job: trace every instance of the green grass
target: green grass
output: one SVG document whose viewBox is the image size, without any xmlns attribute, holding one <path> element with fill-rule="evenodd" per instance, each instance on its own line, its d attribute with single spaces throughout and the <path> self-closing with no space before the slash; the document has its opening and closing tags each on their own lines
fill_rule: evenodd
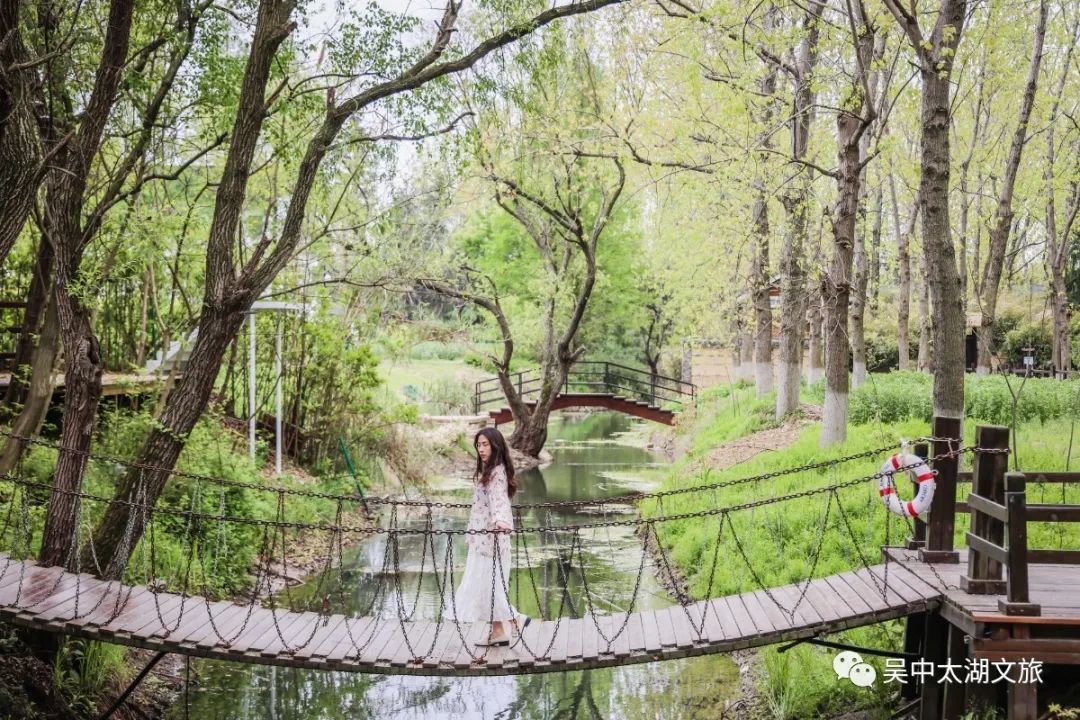
<svg viewBox="0 0 1080 720">
<path fill-rule="evenodd" d="M 475 382 L 488 378 L 490 373 L 459 360 L 435 359 L 401 360 L 393 364 L 384 363 L 379 370 L 384 379 L 384 399 L 389 402 L 410 402 L 419 404 L 424 412 L 441 412 L 436 403 L 425 399 L 435 391 L 440 391 L 444 396 L 446 387 L 456 386 L 462 395 L 469 400 L 469 412 L 471 412 L 471 401 Z"/>
<path fill-rule="evenodd" d="M 880 545 L 900 543 L 910 532 L 905 521 L 887 513 L 878 497 L 876 480 L 866 480 L 832 493 L 812 494 L 787 501 L 700 518 L 658 523 L 657 529 L 662 542 L 687 579 L 694 597 L 716 597 L 819 577 L 880 561 Z M 706 395 L 699 407 L 688 457 L 674 466 L 661 488 L 674 489 L 727 481 L 781 471 L 885 446 L 891 450 L 866 459 L 708 491 L 671 496 L 642 504 L 643 515 L 651 517 L 738 506 L 758 500 L 808 491 L 874 474 L 903 437 L 912 439 L 929 434 L 929 422 L 922 417 L 921 385 L 929 392 L 929 383 L 908 373 L 879 376 L 852 395 L 864 403 L 874 398 L 890 409 L 889 421 L 876 419 L 886 414 L 877 408 L 867 422 L 850 426 L 847 442 L 827 449 L 819 448 L 819 426 L 807 426 L 789 448 L 763 453 L 726 471 L 687 470 L 714 446 L 771 424 L 771 398 L 757 399 L 747 395 L 738 416 L 722 404 L 729 394 Z M 774 718 L 817 717 L 856 707 L 884 705 L 885 689 L 862 689 L 836 678 L 830 665 L 836 653 L 802 645 L 782 655 L 774 649 L 763 650 L 762 693 Z M 1074 429 L 1069 402 L 1077 384 L 1050 384 L 1055 381 L 1028 381 L 1021 396 L 1022 408 L 1009 467 L 1022 470 L 1059 470 L 1080 468 L 1080 436 L 1075 438 L 1070 459 L 1069 445 Z M 1002 422 L 1005 407 L 1011 420 L 1012 400 L 1003 406 L 1001 393 L 1009 394 L 1003 377 L 969 379 L 969 409 L 988 416 L 979 423 Z M 1029 547 L 1080 549 L 1080 529 L 1074 524 L 1037 523 L 1029 526 Z M 898 649 L 901 633 L 897 622 L 840 633 L 835 639 L 859 645 Z M 1080 485 L 1030 484 L 1028 490 L 1029 502 L 1062 502 L 1080 504 Z M 956 518 L 956 546 L 962 546 L 969 519 L 963 514 Z M 973 444 L 976 420 L 968 419 L 964 428 L 966 444 Z M 889 397 L 903 398 L 900 410 L 891 407 Z M 963 456 L 960 467 L 970 469 L 971 455 Z M 883 677 L 883 663 L 871 661 Z"/>
</svg>

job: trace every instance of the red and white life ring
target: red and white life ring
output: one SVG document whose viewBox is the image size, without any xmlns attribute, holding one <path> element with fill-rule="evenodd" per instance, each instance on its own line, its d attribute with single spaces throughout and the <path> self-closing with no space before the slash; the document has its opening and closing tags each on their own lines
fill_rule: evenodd
<svg viewBox="0 0 1080 720">
<path fill-rule="evenodd" d="M 879 486 L 879 493 L 888 510 L 903 517 L 917 517 L 927 512 L 930 508 L 936 487 L 935 474 L 927 465 L 923 459 L 915 455 L 904 453 L 898 453 L 885 461 L 880 473 Z M 902 469 L 910 473 L 918 485 L 918 491 L 912 500 L 905 502 L 898 497 L 893 475 Z"/>
</svg>

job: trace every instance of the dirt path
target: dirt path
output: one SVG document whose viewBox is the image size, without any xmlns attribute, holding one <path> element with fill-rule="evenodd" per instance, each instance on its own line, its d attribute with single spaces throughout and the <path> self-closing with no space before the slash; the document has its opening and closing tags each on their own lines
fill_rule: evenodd
<svg viewBox="0 0 1080 720">
<path fill-rule="evenodd" d="M 799 417 L 791 417 L 778 427 L 759 431 L 733 440 L 714 448 L 701 460 L 697 461 L 690 466 L 689 470 L 693 472 L 701 469 L 724 470 L 747 461 L 764 452 L 783 449 L 794 443 L 803 429 L 808 425 L 821 419 L 821 407 L 803 404 Z"/>
</svg>

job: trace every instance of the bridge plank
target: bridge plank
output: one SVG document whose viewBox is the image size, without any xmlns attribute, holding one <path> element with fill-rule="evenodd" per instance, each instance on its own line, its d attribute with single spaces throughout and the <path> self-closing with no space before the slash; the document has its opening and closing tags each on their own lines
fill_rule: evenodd
<svg viewBox="0 0 1080 720">
<path fill-rule="evenodd" d="M 834 595 L 828 595 L 821 591 L 823 583 L 818 579 L 814 579 L 806 586 L 805 599 L 815 611 L 821 619 L 822 624 L 828 624 L 854 612 L 845 602 Z"/>
<path fill-rule="evenodd" d="M 408 647 L 404 649 L 410 656 L 404 658 L 404 664 L 413 664 L 414 659 L 421 658 L 420 664 L 433 650 L 433 640 L 439 623 L 431 621 L 417 621 L 408 635 L 412 646 L 412 651 L 408 653 Z"/>
<path fill-rule="evenodd" d="M 117 632 L 123 632 L 129 623 L 133 622 L 144 615 L 143 610 L 153 602 L 153 594 L 147 587 L 139 585 L 135 587 L 132 592 L 126 599 L 120 612 L 115 612 L 115 607 L 109 608 L 101 608 L 82 620 L 83 627 L 95 627 L 98 633 L 107 638 L 116 636 Z"/>
<path fill-rule="evenodd" d="M 301 644 L 307 644 L 312 638 L 313 630 L 317 631 L 318 625 L 322 617 L 318 613 L 310 611 L 294 613 L 286 622 L 279 622 L 280 633 L 276 633 L 273 638 L 259 653 L 264 657 L 273 657 L 283 654 L 291 654 L 300 648 Z"/>
<path fill-rule="evenodd" d="M 899 565 L 890 564 L 887 579 L 884 570 L 884 566 L 880 566 L 870 569 L 863 569 L 861 573 L 857 573 L 862 580 L 875 589 L 880 596 L 879 586 L 884 586 L 886 590 L 886 599 L 891 607 L 909 604 L 915 601 L 921 600 L 924 594 L 918 583 L 913 583 L 911 577 L 905 577 Z"/>
<path fill-rule="evenodd" d="M 741 595 L 727 597 L 727 602 L 733 613 L 733 617 L 739 629 L 739 639 L 736 643 L 736 647 L 749 647 L 750 639 L 760 634 L 759 630 L 747 608 L 743 600 Z"/>
<path fill-rule="evenodd" d="M 74 627 L 80 627 L 87 624 L 82 620 L 100 616 L 103 611 L 108 614 L 106 616 L 118 613 L 117 600 L 109 601 L 109 596 L 117 593 L 122 586 L 114 582 L 104 582 L 86 575 L 83 579 L 89 578 L 94 581 L 88 585 L 81 585 L 69 602 L 55 604 L 50 608 L 36 612 L 37 621 L 46 623 L 50 629 L 61 631 Z"/>
<path fill-rule="evenodd" d="M 153 611 L 144 618 L 145 622 L 141 625 L 137 622 L 132 625 L 129 634 L 133 637 L 152 637 L 160 630 L 167 630 L 177 616 L 179 615 L 184 597 L 165 592 L 154 594 L 155 604 L 151 606 Z"/>
<path fill-rule="evenodd" d="M 871 571 L 862 569 L 839 575 L 835 581 L 851 588 L 853 593 L 869 604 L 876 613 L 885 613 L 891 611 L 902 599 L 895 590 L 891 590 Z"/>
<path fill-rule="evenodd" d="M 448 621 L 446 631 L 448 639 L 445 645 L 442 649 L 438 658 L 439 665 L 446 667 L 453 667 L 457 656 L 462 651 L 466 629 L 460 627 L 456 624 Z"/>
<path fill-rule="evenodd" d="M 196 648 L 205 650 L 220 644 L 225 647 L 229 647 L 232 643 L 246 627 L 245 620 L 250 623 L 249 614 L 254 612 L 251 606 L 231 603 L 229 607 L 225 608 L 219 617 L 214 618 L 214 624 L 208 623 L 202 634 L 194 634 L 187 642 L 194 644 Z"/>
<path fill-rule="evenodd" d="M 20 607 L 28 607 L 49 596 L 57 582 L 61 577 L 64 571 L 62 567 L 56 566 L 43 569 L 33 573 L 28 573 L 28 577 L 21 582 L 21 591 L 18 598 Z"/>
<path fill-rule="evenodd" d="M 723 605 L 714 598 L 703 602 L 702 607 L 705 614 L 704 623 L 702 627 L 702 635 L 705 640 L 711 644 L 715 644 L 724 640 L 726 636 L 723 624 L 721 621 L 721 615 L 724 611 Z"/>
<path fill-rule="evenodd" d="M 377 624 L 378 618 L 373 617 L 351 618 L 346 617 L 339 634 L 336 638 L 331 638 L 326 647 L 321 647 L 317 650 L 322 657 L 324 663 L 330 666 L 340 665 L 346 662 L 354 662 L 360 665 L 363 652 L 369 649 L 379 632 L 382 626 Z"/>
<path fill-rule="evenodd" d="M 760 601 L 757 591 L 749 593 L 743 593 L 739 595 L 747 609 L 750 616 L 759 634 L 766 636 L 782 632 L 784 625 L 778 626 L 773 622 L 772 618 Z"/>
<path fill-rule="evenodd" d="M 210 602 L 208 608 L 206 602 L 200 602 L 201 608 L 200 612 L 193 612 L 174 633 L 171 639 L 186 647 L 192 648 L 196 647 L 196 642 L 209 634 L 213 636 L 215 626 L 220 626 L 219 621 L 234 604 L 227 601 L 216 601 Z M 213 618 L 214 625 L 210 625 Z"/>
<path fill-rule="evenodd" d="M 609 617 L 609 622 L 610 626 L 609 637 L 614 640 L 607 649 L 608 652 L 616 657 L 626 657 L 631 654 L 630 641 L 633 613 L 622 612 Z"/>
<path fill-rule="evenodd" d="M 691 647 L 693 645 L 692 632 L 690 626 L 683 609 L 681 605 L 676 605 L 657 612 L 658 620 L 663 614 L 671 626 L 674 636 L 674 647 L 679 648 Z"/>
<path fill-rule="evenodd" d="M 633 655 L 645 652 L 646 647 L 644 627 L 642 621 L 642 609 L 632 613 L 627 625 L 627 638 L 630 654 Z"/>
<path fill-rule="evenodd" d="M 76 594 L 80 595 L 85 587 L 85 580 L 78 575 L 71 573 L 66 573 L 60 577 L 54 592 L 33 603 L 21 603 L 21 608 L 16 615 L 20 617 L 31 617 L 70 600 L 74 601 Z"/>
<path fill-rule="evenodd" d="M 535 619 L 523 633 L 525 641 L 522 649 L 529 656 L 531 664 L 542 665 L 551 664 L 551 656 L 556 650 L 557 645 L 562 638 L 558 634 L 562 629 L 562 625 L 565 621 L 560 622 L 554 621 L 539 621 Z"/>
<path fill-rule="evenodd" d="M 651 609 L 642 613 L 641 620 L 643 627 L 645 647 L 646 652 L 650 654 L 656 654 L 662 651 L 663 643 L 660 633 L 659 624 L 656 618 L 656 609 Z"/>
<path fill-rule="evenodd" d="M 885 605 L 879 596 L 877 603 L 873 603 L 874 593 L 868 598 L 857 592 L 846 582 L 838 576 L 829 577 L 822 578 L 829 592 L 833 593 L 836 598 L 841 601 L 855 614 L 878 614 Z"/>
<path fill-rule="evenodd" d="M 669 647 L 673 648 L 678 646 L 678 642 L 671 616 L 667 608 L 663 608 L 654 610 L 653 616 L 656 622 L 660 638 L 661 645 L 665 648 Z"/>
<path fill-rule="evenodd" d="M 332 641 L 336 644 L 338 637 L 337 632 L 344 633 L 344 624 L 345 616 L 341 614 L 334 614 L 327 616 L 319 616 L 319 626 L 310 642 L 296 651 L 295 656 L 301 659 L 309 658 L 316 659 L 325 657 L 320 652 L 327 643 Z"/>
<path fill-rule="evenodd" d="M 567 618 L 564 622 L 567 634 L 567 641 L 563 657 L 565 659 L 582 658 L 584 635 L 586 631 L 585 625 L 586 621 L 584 618 Z"/>
<path fill-rule="evenodd" d="M 478 647 L 476 643 L 485 641 L 489 632 L 489 624 L 482 622 L 465 623 L 463 631 L 464 639 L 461 645 L 453 663 L 456 668 L 468 668 L 484 656 L 486 648 Z"/>
<path fill-rule="evenodd" d="M 383 617 L 353 617 L 352 622 L 346 619 L 346 631 L 342 634 L 333 650 L 326 654 L 326 664 L 354 663 L 358 665 L 374 664 L 376 657 L 386 642 L 392 629 Z"/>
<path fill-rule="evenodd" d="M 430 650 L 422 662 L 422 666 L 426 668 L 437 667 L 441 662 L 447 646 L 451 642 L 452 638 L 456 633 L 452 623 L 443 621 L 438 623 L 434 623 L 436 632 L 430 644 Z"/>
<path fill-rule="evenodd" d="M 400 648 L 402 653 L 407 651 L 403 626 L 397 619 L 388 619 L 385 621 L 393 624 L 393 629 L 391 635 L 378 654 L 376 659 L 376 663 L 381 664 L 390 664 L 393 659 L 398 653 Z M 406 623 L 404 628 L 409 627 Z"/>
<path fill-rule="evenodd" d="M 268 632 L 272 632 L 273 617 L 271 609 L 257 607 L 253 612 L 245 629 L 231 642 L 228 652 L 234 655 L 241 655 L 246 654 L 253 643 L 255 643 Z"/>
</svg>

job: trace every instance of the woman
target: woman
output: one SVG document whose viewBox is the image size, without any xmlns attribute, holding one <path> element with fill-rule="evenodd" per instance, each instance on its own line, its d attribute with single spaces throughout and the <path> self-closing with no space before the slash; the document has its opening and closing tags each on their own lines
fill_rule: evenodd
<svg viewBox="0 0 1080 720">
<path fill-rule="evenodd" d="M 510 501 L 517 489 L 514 470 L 505 439 L 496 428 L 483 428 L 473 438 L 477 456 L 473 500 L 468 526 L 470 530 L 491 531 L 465 535 L 469 549 L 462 580 L 454 596 L 454 606 L 449 611 L 459 622 L 491 621 L 492 625 L 487 641 L 477 644 L 481 646 L 506 646 L 510 640 L 503 622 L 508 622 L 518 629 L 518 616 L 508 598 L 510 566 L 510 535 L 514 527 Z M 525 618 L 523 627 L 528 625 L 530 618 Z"/>
</svg>

